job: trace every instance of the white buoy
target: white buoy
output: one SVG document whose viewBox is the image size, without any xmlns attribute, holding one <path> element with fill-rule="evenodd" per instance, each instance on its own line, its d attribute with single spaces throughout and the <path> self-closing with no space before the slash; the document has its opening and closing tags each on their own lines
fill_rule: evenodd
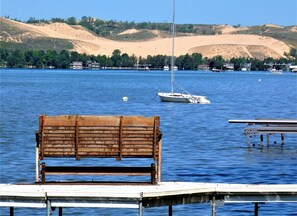
<svg viewBox="0 0 297 216">
<path fill-rule="evenodd" d="M 125 96 L 121 99 L 123 99 L 123 101 L 127 102 L 128 101 L 128 97 Z"/>
<path fill-rule="evenodd" d="M 261 79 L 258 79 L 258 82 L 261 82 Z"/>
</svg>

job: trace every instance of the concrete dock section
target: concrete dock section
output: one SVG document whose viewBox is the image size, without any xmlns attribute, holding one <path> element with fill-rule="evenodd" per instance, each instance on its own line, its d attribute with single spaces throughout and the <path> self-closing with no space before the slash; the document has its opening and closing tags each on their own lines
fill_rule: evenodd
<svg viewBox="0 0 297 216">
<path fill-rule="evenodd" d="M 151 208 L 161 206 L 169 206 L 169 215 L 172 215 L 172 206 L 176 205 L 200 203 L 210 203 L 212 207 L 213 216 L 216 212 L 216 206 L 220 203 L 251 203 L 258 206 L 259 203 L 288 202 L 297 202 L 297 184 L 276 185 L 230 184 L 200 183 L 182 182 L 163 182 L 156 185 L 131 185 L 75 184 L 21 184 L 17 185 L 13 184 L 0 184 L 0 207 L 9 207 L 11 215 L 13 215 L 13 209 L 18 207 L 33 208 L 47 208 L 47 215 L 51 215 L 53 208 L 59 208 L 59 215 L 62 215 L 62 209 L 66 207 L 69 208 L 132 208 L 139 209 L 139 215 L 144 215 L 144 208 Z"/>
</svg>

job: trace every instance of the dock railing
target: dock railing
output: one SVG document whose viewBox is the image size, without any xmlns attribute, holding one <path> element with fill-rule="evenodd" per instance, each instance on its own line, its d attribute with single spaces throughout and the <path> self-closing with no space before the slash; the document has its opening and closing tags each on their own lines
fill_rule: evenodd
<svg viewBox="0 0 297 216">
<path fill-rule="evenodd" d="M 297 134 L 297 119 L 274 119 L 256 118 L 258 119 L 254 119 L 248 120 L 250 119 L 236 120 L 228 120 L 229 123 L 235 123 L 246 124 L 246 127 L 244 129 L 244 133 L 247 137 L 248 147 L 250 147 L 251 143 L 251 137 L 258 135 L 259 135 L 260 139 L 260 146 L 263 146 L 264 136 L 265 135 L 266 135 L 267 143 L 268 146 L 270 143 L 270 135 L 275 134 L 280 134 L 281 138 L 281 143 L 283 146 L 284 142 L 284 135 L 287 134 Z"/>
</svg>

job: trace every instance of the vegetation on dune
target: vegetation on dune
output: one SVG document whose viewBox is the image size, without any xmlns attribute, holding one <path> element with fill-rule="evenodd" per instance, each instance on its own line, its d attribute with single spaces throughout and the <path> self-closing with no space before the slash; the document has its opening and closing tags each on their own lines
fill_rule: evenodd
<svg viewBox="0 0 297 216">
<path fill-rule="evenodd" d="M 0 34 L 1 37 L 5 37 L 13 35 L 19 35 L 25 33 L 25 31 L 20 28 L 14 26 L 0 20 L 1 29 Z"/>
<path fill-rule="evenodd" d="M 163 33 L 164 36 L 169 37 L 171 36 L 171 27 L 170 23 L 163 23 L 143 22 L 137 23 L 133 22 L 110 20 L 106 21 L 101 19 L 89 17 L 90 16 L 84 16 L 79 20 L 74 17 L 70 17 L 66 19 L 58 18 L 53 18 L 50 20 L 40 19 L 36 19 L 32 17 L 25 22 L 29 24 L 46 23 L 65 23 L 71 25 L 80 25 L 93 32 L 97 35 L 103 37 L 111 39 L 122 40 L 146 40 L 156 36 L 157 35 L 147 34 L 149 30 L 157 30 Z M 202 35 L 213 35 L 218 33 L 212 25 L 182 24 L 176 24 L 176 33 L 179 35 L 187 34 Z M 119 36 L 118 34 L 130 29 L 135 29 L 140 31 L 142 33 L 136 33 L 123 36 Z"/>
<path fill-rule="evenodd" d="M 23 38 L 22 43 L 6 42 L 0 41 L 0 47 L 13 50 L 15 49 L 24 50 L 34 49 L 35 50 L 54 50 L 59 52 L 63 50 L 68 50 L 73 49 L 73 44 L 67 40 L 63 39 L 49 38 L 42 37 L 44 38 Z"/>
<path fill-rule="evenodd" d="M 66 19 L 58 18 L 53 18 L 49 20 L 42 19 L 38 19 L 31 17 L 25 22 L 30 24 L 45 23 L 53 23 L 57 22 L 64 23 L 71 25 L 79 25 L 84 27 L 99 36 L 116 40 L 125 40 L 132 41 L 147 40 L 157 36 L 147 31 L 153 30 L 157 30 L 161 32 L 164 37 L 170 37 L 171 27 L 169 23 L 142 22 L 138 23 L 133 22 L 110 20 L 104 20 L 88 16 L 84 16 L 80 19 L 76 19 L 75 17 L 70 17 Z M 293 31 L 290 31 L 291 26 L 279 27 L 271 25 L 252 26 L 242 29 L 240 25 L 234 26 L 233 34 L 250 34 L 268 36 L 285 42 L 297 48 L 297 32 Z M 218 25 L 196 24 L 176 24 L 176 35 L 183 35 L 187 34 L 198 35 L 209 35 L 222 34 L 222 32 Z M 123 35 L 118 34 L 130 29 L 135 29 L 141 32 Z M 21 21 L 16 19 L 15 19 L 17 21 Z"/>
<path fill-rule="evenodd" d="M 241 34 L 250 34 L 266 36 L 274 38 L 278 40 L 284 41 L 284 42 L 289 44 L 296 48 L 297 48 L 297 32 L 294 32 L 290 30 L 291 28 L 290 26 L 284 27 L 276 27 L 264 25 L 260 26 L 254 26 L 247 28 L 249 29 L 238 31 L 236 31 L 236 33 Z"/>
<path fill-rule="evenodd" d="M 75 23 L 82 26 L 96 33 L 97 35 L 113 39 L 120 33 L 126 30 L 132 29 L 141 30 L 156 30 L 167 33 L 167 36 L 170 36 L 171 29 L 171 25 L 167 23 L 160 23 L 142 22 L 140 23 L 130 22 L 112 21 L 114 20 L 106 21 L 102 20 L 84 16 L 80 20 L 76 20 L 72 17 L 70 23 L 68 18 L 64 23 L 73 24 Z M 213 35 L 215 32 L 212 25 L 200 25 L 184 24 L 182 25 L 177 23 L 176 28 L 176 33 L 183 34 L 187 33 L 198 34 L 209 34 Z M 135 37 L 134 33 L 131 37 Z M 136 39 L 140 39 L 137 36 Z"/>
<path fill-rule="evenodd" d="M 124 37 L 118 37 L 118 34 L 126 30 L 131 29 L 136 29 L 141 31 L 150 30 L 157 30 L 163 32 L 165 36 L 170 36 L 171 29 L 171 25 L 168 23 L 159 23 L 143 22 L 139 23 L 131 22 L 125 22 L 113 20 L 106 21 L 101 19 L 93 18 L 88 16 L 84 16 L 79 20 L 74 17 L 72 17 L 65 19 L 57 18 L 53 18 L 49 20 L 30 18 L 26 23 L 44 23 L 57 22 L 66 23 L 70 25 L 80 25 L 100 36 L 112 39 L 123 40 L 141 40 L 150 39 L 152 35 L 139 34 L 135 33 L 136 34 L 127 35 Z M 297 32 L 290 31 L 291 26 L 283 27 L 277 27 L 266 25 L 262 25 L 260 26 L 251 26 L 243 30 L 239 28 L 241 26 L 232 26 L 235 28 L 234 33 L 239 34 L 251 34 L 267 36 L 280 40 L 284 41 L 297 48 Z M 181 35 L 185 34 L 202 35 L 209 35 L 222 34 L 221 30 L 217 29 L 216 25 L 198 24 L 176 24 L 176 33 Z"/>
<path fill-rule="evenodd" d="M 142 30 L 142 31 L 131 34 L 117 34 L 110 37 L 110 39 L 121 41 L 143 41 L 155 38 L 156 36 L 153 32 L 146 30 Z"/>
<path fill-rule="evenodd" d="M 13 49 L 26 50 L 30 49 L 41 50 L 46 50 L 51 49 L 55 50 L 59 52 L 62 50 L 73 49 L 73 44 L 67 40 L 65 39 L 61 39 L 46 37 L 39 37 L 30 32 L 17 27 L 1 20 L 0 21 L 1 29 L 0 36 L 1 40 L 0 41 L 0 48 Z"/>
</svg>

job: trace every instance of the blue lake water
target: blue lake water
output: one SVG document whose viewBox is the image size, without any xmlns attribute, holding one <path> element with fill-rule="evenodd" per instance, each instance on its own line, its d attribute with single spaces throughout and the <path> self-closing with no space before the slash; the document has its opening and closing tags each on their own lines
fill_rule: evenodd
<svg viewBox="0 0 297 216">
<path fill-rule="evenodd" d="M 7 183 L 35 182 L 35 137 L 34 133 L 38 128 L 39 115 L 43 114 L 52 115 L 73 114 L 90 115 L 140 115 L 149 116 L 156 115 L 160 116 L 163 135 L 163 181 L 179 181 L 225 183 L 270 184 L 297 184 L 297 135 L 285 136 L 285 146 L 280 146 L 280 136 L 271 136 L 271 142 L 278 141 L 268 148 L 258 149 L 259 139 L 252 140 L 257 145 L 248 151 L 245 137 L 243 133 L 244 124 L 229 124 L 227 119 L 282 118 L 297 118 L 297 74 L 287 73 L 276 75 L 266 72 L 236 72 L 216 73 L 199 71 L 177 72 L 176 81 L 193 94 L 204 95 L 212 102 L 208 105 L 168 103 L 161 103 L 156 95 L 158 91 L 170 91 L 170 73 L 162 71 L 139 72 L 135 71 L 84 71 L 62 70 L 23 70 L 1 69 L 1 104 L 0 183 Z M 63 209 L 63 215 L 137 215 L 137 210 L 109 209 Z M 262 204 L 259 211 L 259 215 L 296 215 L 297 204 L 288 203 Z M 173 206 L 174 215 L 211 215 L 211 207 L 207 204 Z M 217 215 L 253 215 L 253 204 L 226 204 L 217 209 Z M 15 209 L 15 215 L 45 215 L 45 210 L 27 209 Z M 145 209 L 144 215 L 167 215 L 167 208 Z M 0 208 L 0 215 L 5 215 L 9 213 L 7 208 Z M 125 95 L 129 98 L 128 103 L 121 100 Z M 56 210 L 53 215 L 58 215 Z"/>
</svg>

